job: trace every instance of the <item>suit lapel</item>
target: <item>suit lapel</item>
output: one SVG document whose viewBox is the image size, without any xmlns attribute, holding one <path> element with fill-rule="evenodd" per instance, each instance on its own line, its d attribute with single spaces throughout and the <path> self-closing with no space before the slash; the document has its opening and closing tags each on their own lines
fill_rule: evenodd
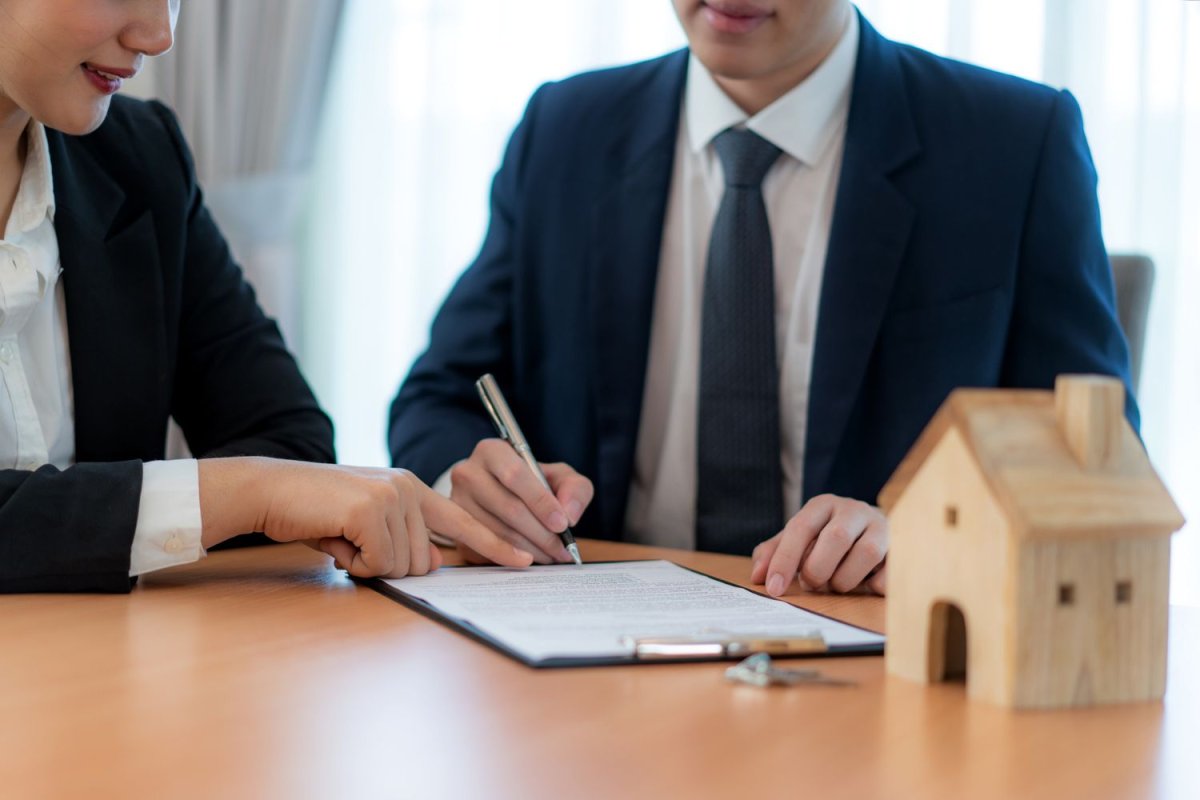
<svg viewBox="0 0 1200 800">
<path fill-rule="evenodd" d="M 831 230 L 819 309 L 805 453 L 805 499 L 824 491 L 852 409 L 855 405 L 905 249 L 915 213 L 911 204 L 895 187 L 888 176 L 919 153 L 919 143 L 894 45 L 879 35 L 860 15 L 860 42 L 847 129 L 843 161 Z"/>
<path fill-rule="evenodd" d="M 78 142 L 48 131 L 56 199 L 55 228 L 59 246 L 69 336 L 76 438 L 76 458 L 78 462 L 161 457 L 163 431 L 146 412 L 157 399 L 170 397 L 165 355 L 163 294 L 154 221 L 148 209 L 129 203 L 122 189 Z"/>
<path fill-rule="evenodd" d="M 604 531 L 622 531 L 636 444 L 648 354 L 651 319 L 665 215 L 669 193 L 683 87 L 687 68 L 687 52 L 680 52 L 665 58 L 658 73 L 623 107 L 626 112 L 616 127 L 605 157 L 605 166 L 594 209 L 589 284 L 593 340 L 598 456 L 597 497 L 604 499 L 602 509 Z"/>
</svg>

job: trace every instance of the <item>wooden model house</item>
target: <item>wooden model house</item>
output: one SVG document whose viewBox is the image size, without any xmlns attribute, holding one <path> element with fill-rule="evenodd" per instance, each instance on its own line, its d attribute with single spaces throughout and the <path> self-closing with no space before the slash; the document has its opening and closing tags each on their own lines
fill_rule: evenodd
<svg viewBox="0 0 1200 800">
<path fill-rule="evenodd" d="M 887 671 L 918 682 L 935 682 L 965 675 L 969 696 L 1015 707 L 1060 707 L 1161 698 L 1165 687 L 1169 551 L 1169 537 L 1184 521 L 1124 416 L 1124 390 L 1119 380 L 1096 376 L 1061 376 L 1054 390 L 957 390 L 947 399 L 879 496 L 880 505 L 889 516 L 891 543 L 888 558 Z"/>
</svg>

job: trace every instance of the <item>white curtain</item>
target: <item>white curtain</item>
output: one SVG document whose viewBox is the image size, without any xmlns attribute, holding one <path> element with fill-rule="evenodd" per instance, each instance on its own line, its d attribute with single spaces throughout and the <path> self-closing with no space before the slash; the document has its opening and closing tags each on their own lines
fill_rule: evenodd
<svg viewBox="0 0 1200 800">
<path fill-rule="evenodd" d="M 173 51 L 148 63 L 149 84 L 138 91 L 161 99 L 175 110 L 193 151 L 208 204 L 267 311 L 277 318 L 287 338 L 295 340 L 299 321 L 298 228 L 308 191 L 318 126 L 343 0 L 191 0 L 183 4 Z"/>
<path fill-rule="evenodd" d="M 300 222 L 309 188 L 316 136 L 344 0 L 238 0 L 191 0 L 183 5 L 171 52 L 148 61 L 145 70 L 126 89 L 134 96 L 160 99 L 174 109 L 193 152 L 206 202 L 265 310 L 277 320 L 285 339 L 294 344 L 300 322 Z M 171 423 L 166 448 L 169 459 L 190 454 L 180 429 Z"/>
<path fill-rule="evenodd" d="M 348 463 L 386 464 L 386 407 L 413 359 L 425 345 L 430 320 L 451 282 L 478 250 L 486 223 L 488 187 L 508 135 L 538 84 L 586 69 L 644 58 L 680 46 L 683 42 L 667 0 L 512 0 L 502 3 L 466 0 L 350 0 L 329 90 L 330 105 L 322 131 L 305 249 L 307 260 L 300 346 L 310 380 L 335 419 L 339 459 Z"/>
<path fill-rule="evenodd" d="M 330 97 L 332 108 L 321 133 L 316 190 L 309 217 L 302 350 L 309 373 L 337 424 L 342 460 L 385 464 L 386 405 L 414 356 L 424 347 L 430 318 L 450 284 L 478 248 L 486 221 L 487 188 L 508 134 L 538 83 L 594 67 L 652 57 L 684 43 L 668 0 L 515 0 L 500 4 L 473 0 L 353 0 L 348 6 Z M 861 0 L 858 6 L 883 34 L 935 52 L 1070 89 L 1079 98 L 1098 170 L 1105 237 L 1110 250 L 1145 252 L 1159 267 L 1142 376 L 1143 433 L 1152 457 L 1189 518 L 1200 516 L 1200 333 L 1200 176 L 1200 2 L 1174 0 Z M 1175 538 L 1173 601 L 1200 605 L 1200 544 L 1186 531 Z"/>
</svg>

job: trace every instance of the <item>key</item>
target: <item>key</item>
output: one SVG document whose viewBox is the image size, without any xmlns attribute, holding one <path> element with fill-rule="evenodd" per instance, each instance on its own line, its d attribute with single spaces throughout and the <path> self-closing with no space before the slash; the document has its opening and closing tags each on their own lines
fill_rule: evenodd
<svg viewBox="0 0 1200 800">
<path fill-rule="evenodd" d="M 775 666 L 768 654 L 760 653 L 749 657 L 725 671 L 726 680 L 760 687 L 806 685 L 855 686 L 855 682 L 826 676 L 818 670 L 804 669 L 792 669 Z"/>
</svg>

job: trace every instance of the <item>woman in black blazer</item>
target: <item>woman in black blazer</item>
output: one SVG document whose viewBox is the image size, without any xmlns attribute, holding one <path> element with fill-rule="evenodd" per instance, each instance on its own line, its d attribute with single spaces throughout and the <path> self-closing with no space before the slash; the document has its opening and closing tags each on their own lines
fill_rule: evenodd
<svg viewBox="0 0 1200 800">
<path fill-rule="evenodd" d="M 270 319 L 264 316 L 202 201 L 188 148 L 169 109 L 113 95 L 144 59 L 170 49 L 179 0 L 0 0 L 0 263 L 0 591 L 129 591 L 133 574 L 195 558 L 206 548 L 245 531 L 261 531 L 276 541 L 307 540 L 356 575 L 422 573 L 441 563 L 426 528 L 441 532 L 505 564 L 527 565 L 528 559 L 405 471 L 331 466 L 333 459 L 332 429 Z M 168 419 L 176 418 L 199 462 L 162 463 Z"/>
</svg>

